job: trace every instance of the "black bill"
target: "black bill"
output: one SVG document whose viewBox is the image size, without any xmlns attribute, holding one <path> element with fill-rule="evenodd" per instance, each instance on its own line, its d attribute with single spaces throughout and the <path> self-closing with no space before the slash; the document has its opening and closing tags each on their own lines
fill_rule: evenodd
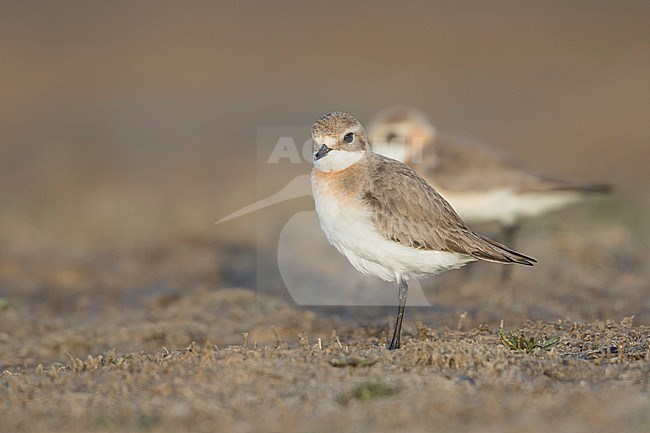
<svg viewBox="0 0 650 433">
<path fill-rule="evenodd" d="M 314 161 L 318 160 L 322 158 L 328 154 L 332 149 L 326 146 L 327 145 L 322 145 L 319 149 L 314 155 Z"/>
</svg>

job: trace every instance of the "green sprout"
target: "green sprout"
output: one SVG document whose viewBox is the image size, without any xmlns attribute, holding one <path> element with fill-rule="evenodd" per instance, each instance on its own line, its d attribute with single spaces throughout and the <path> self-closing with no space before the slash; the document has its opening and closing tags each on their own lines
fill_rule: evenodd
<svg viewBox="0 0 650 433">
<path fill-rule="evenodd" d="M 337 358 L 330 359 L 330 364 L 335 367 L 368 367 L 373 365 L 378 362 L 376 360 L 359 357 L 349 355 L 343 352 L 340 352 Z"/>
<path fill-rule="evenodd" d="M 337 400 L 340 404 L 347 405 L 352 399 L 357 399 L 361 401 L 367 401 L 376 398 L 390 396 L 399 392 L 399 390 L 380 381 L 366 381 L 358 384 L 350 391 L 339 396 Z"/>
<path fill-rule="evenodd" d="M 11 306 L 10 302 L 6 298 L 2 297 L 0 297 L 0 311 L 2 311 L 10 308 Z"/>
<path fill-rule="evenodd" d="M 535 348 L 539 348 L 547 351 L 556 346 L 560 342 L 560 337 L 555 337 L 548 340 L 543 340 L 533 337 L 527 338 L 522 330 L 517 334 L 511 331 L 504 331 L 502 327 L 499 330 L 499 338 L 502 344 L 512 350 L 523 351 L 527 353 L 532 353 Z"/>
</svg>

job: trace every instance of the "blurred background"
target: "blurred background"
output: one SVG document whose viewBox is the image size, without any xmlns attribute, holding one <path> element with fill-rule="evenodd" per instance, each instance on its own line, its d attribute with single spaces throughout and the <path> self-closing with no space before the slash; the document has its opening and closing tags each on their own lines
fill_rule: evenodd
<svg viewBox="0 0 650 433">
<path fill-rule="evenodd" d="M 523 252 L 547 258 L 536 281 L 527 286 L 541 293 L 533 305 L 549 299 L 544 311 L 524 308 L 515 318 L 551 318 L 569 314 L 586 319 L 632 314 L 647 324 L 650 320 L 647 290 L 650 135 L 650 4 L 646 1 L 606 2 L 386 2 L 166 2 L 5 1 L 0 4 L 0 290 L 5 326 L 0 343 L 21 349 L 20 338 L 69 328 L 94 329 L 125 311 L 136 316 L 145 305 L 149 314 L 197 293 L 197 303 L 218 288 L 256 289 L 259 266 L 272 268 L 279 230 L 295 212 L 313 210 L 311 197 L 304 197 L 216 226 L 218 219 L 284 186 L 292 177 L 310 172 L 308 162 L 260 174 L 258 128 L 268 126 L 307 128 L 321 113 L 345 110 L 364 122 L 386 105 L 413 104 L 428 113 L 439 130 L 463 132 L 500 148 L 532 170 L 565 178 L 613 183 L 614 196 L 530 225 Z M 192 329 L 175 340 L 162 334 L 139 342 L 138 349 L 205 337 L 231 342 L 250 323 L 240 317 L 229 327 Z M 79 351 L 129 344 L 104 336 Z M 577 270 L 557 271 L 565 255 L 576 258 Z M 24 362 L 39 351 L 31 349 L 9 362 Z M 62 349 L 59 344 L 40 355 L 56 357 Z M 217 320 L 212 309 L 200 321 Z M 587 307 L 595 299 L 604 301 L 596 308 Z M 469 290 L 459 302 L 475 297 Z M 541 289 L 555 290 L 556 298 Z"/>
</svg>

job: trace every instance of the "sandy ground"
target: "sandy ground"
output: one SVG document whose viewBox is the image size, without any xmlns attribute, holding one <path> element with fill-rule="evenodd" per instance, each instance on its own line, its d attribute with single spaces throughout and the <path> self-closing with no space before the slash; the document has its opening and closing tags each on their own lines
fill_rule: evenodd
<svg viewBox="0 0 650 433">
<path fill-rule="evenodd" d="M 342 7 L 323 2 L 158 2 L 3 2 L 0 8 L 1 71 L 0 90 L 0 432 L 174 431 L 281 432 L 333 431 L 576 432 L 644 431 L 650 423 L 650 354 L 650 196 L 648 190 L 650 35 L 648 1 L 604 2 L 344 2 Z M 288 226 L 314 210 L 310 196 L 298 198 L 216 226 L 213 222 L 309 173 L 309 163 L 267 164 L 277 136 L 262 134 L 270 128 L 304 143 L 310 123 L 325 111 L 346 110 L 366 123 L 378 110 L 397 103 L 422 107 L 441 131 L 461 133 L 491 143 L 532 170 L 563 178 L 612 183 L 612 196 L 526 223 L 515 247 L 540 260 L 533 269 L 515 269 L 511 283 L 501 284 L 499 266 L 480 263 L 421 282 L 418 306 L 407 308 L 401 351 L 388 352 L 383 341 L 393 322 L 395 288 L 363 277 L 325 243 L 314 223 Z M 505 330 L 541 339 L 560 338 L 555 348 L 527 353 L 506 348 L 497 337 L 502 320 Z M 318 299 L 333 305 L 296 305 Z M 494 227 L 480 227 L 482 233 L 495 235 Z"/>
<path fill-rule="evenodd" d="M 578 432 L 641 431 L 648 425 L 648 327 L 632 326 L 628 319 L 621 322 L 529 324 L 523 330 L 535 335 L 562 335 L 561 345 L 549 352 L 514 353 L 499 344 L 492 329 L 481 327 L 464 332 L 453 330 L 435 331 L 424 327 L 398 351 L 388 351 L 371 338 L 341 344 L 334 338 L 318 343 L 304 335 L 297 341 L 264 347 L 231 346 L 220 348 L 211 343 L 193 344 L 182 350 L 123 354 L 112 351 L 18 373 L 3 373 L 3 431 L 128 431 L 385 431 L 392 430 L 423 431 L 574 431 Z"/>
<path fill-rule="evenodd" d="M 509 285 L 499 283 L 499 269 L 487 266 L 453 272 L 422 285 L 433 306 L 407 309 L 403 349 L 391 352 L 385 349 L 386 333 L 392 323 L 393 307 L 300 307 L 292 303 L 281 285 L 269 292 L 232 284 L 260 271 L 257 249 L 179 233 L 166 244 L 95 243 L 61 251 L 55 238 L 39 237 L 18 225 L 3 231 L 1 334 L 0 430 L 28 432 L 57 431 L 360 431 L 469 431 L 640 431 L 649 423 L 648 404 L 650 317 L 646 247 L 639 230 L 599 216 L 612 204 L 608 200 L 554 216 L 540 227 L 529 225 L 519 241 L 541 259 L 536 272 L 516 271 Z M 559 344 L 548 352 L 538 348 L 531 353 L 510 350 L 501 343 L 497 334 L 502 319 L 506 330 L 546 340 L 559 336 Z M 561 228 L 572 221 L 590 221 L 577 232 Z"/>
</svg>

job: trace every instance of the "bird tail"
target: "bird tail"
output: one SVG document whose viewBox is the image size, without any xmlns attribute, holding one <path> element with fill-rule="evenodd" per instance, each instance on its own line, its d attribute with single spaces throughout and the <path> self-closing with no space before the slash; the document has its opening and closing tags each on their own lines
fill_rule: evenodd
<svg viewBox="0 0 650 433">
<path fill-rule="evenodd" d="M 608 194 L 612 192 L 613 186 L 609 184 L 601 183 L 575 182 L 559 180 L 546 177 L 548 178 L 543 178 L 548 181 L 547 190 L 560 191 L 574 192 L 588 194 Z"/>
<path fill-rule="evenodd" d="M 471 255 L 482 260 L 506 264 L 520 264 L 528 266 L 533 266 L 537 261 L 536 259 L 517 252 L 502 244 L 494 240 L 484 236 L 478 235 L 484 243 L 481 247 L 476 250 L 471 252 Z"/>
<path fill-rule="evenodd" d="M 611 193 L 613 189 L 613 186 L 609 184 L 584 184 L 576 186 L 578 190 L 586 193 L 607 194 Z"/>
</svg>

